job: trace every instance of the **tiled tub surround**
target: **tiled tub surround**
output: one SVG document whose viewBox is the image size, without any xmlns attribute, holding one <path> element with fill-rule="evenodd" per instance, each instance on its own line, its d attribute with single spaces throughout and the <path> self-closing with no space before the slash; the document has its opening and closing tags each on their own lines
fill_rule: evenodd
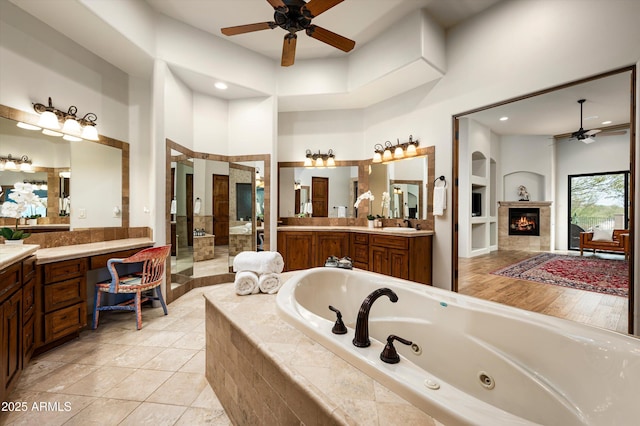
<svg viewBox="0 0 640 426">
<path fill-rule="evenodd" d="M 253 424 L 276 425 L 294 424 L 317 425 L 349 424 L 368 425 L 439 425 L 441 424 L 282 320 L 276 312 L 275 295 L 236 296 L 232 284 L 222 284 L 207 290 L 204 294 L 206 301 L 206 377 L 234 424 L 244 425 Z M 296 273 L 283 273 L 281 277 L 285 280 Z"/>
</svg>

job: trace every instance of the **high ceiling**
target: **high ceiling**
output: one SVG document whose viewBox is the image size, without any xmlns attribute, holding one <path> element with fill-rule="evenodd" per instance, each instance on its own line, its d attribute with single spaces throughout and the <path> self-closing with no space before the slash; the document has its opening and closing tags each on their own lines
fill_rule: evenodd
<svg viewBox="0 0 640 426">
<path fill-rule="evenodd" d="M 357 49 L 384 32 L 389 26 L 402 24 L 402 18 L 413 12 L 424 8 L 437 21 L 446 29 L 480 12 L 501 0 L 345 0 L 312 20 L 313 24 L 323 27 L 355 41 Z M 228 37 L 221 34 L 220 28 L 274 20 L 274 11 L 271 5 L 265 0 L 145 0 L 153 9 L 172 18 L 220 37 L 268 57 L 279 60 L 282 50 L 282 41 L 286 32 L 278 28 Z M 296 59 L 312 59 L 344 56 L 345 53 L 305 35 L 299 35 L 296 48 Z"/>
</svg>

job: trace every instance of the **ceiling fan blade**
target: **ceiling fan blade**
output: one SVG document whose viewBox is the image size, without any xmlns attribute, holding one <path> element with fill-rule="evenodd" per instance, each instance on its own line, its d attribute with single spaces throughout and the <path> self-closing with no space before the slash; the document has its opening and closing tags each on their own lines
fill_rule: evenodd
<svg viewBox="0 0 640 426">
<path fill-rule="evenodd" d="M 345 52 L 351 51 L 355 46 L 355 41 L 351 40 L 347 38 L 330 31 L 324 28 L 313 25 L 310 25 L 306 31 L 307 35 L 341 50 Z"/>
<path fill-rule="evenodd" d="M 601 132 L 601 130 L 599 129 L 591 129 L 593 130 L 589 130 L 585 131 L 585 134 L 590 135 L 594 135 Z"/>
<path fill-rule="evenodd" d="M 313 18 L 319 15 L 329 9 L 342 2 L 344 0 L 310 0 L 306 5 L 302 6 L 301 10 L 304 16 L 308 18 Z"/>
<path fill-rule="evenodd" d="M 295 60 L 295 51 L 296 47 L 297 37 L 294 33 L 290 33 L 285 35 L 283 45 L 281 64 L 284 67 L 293 65 Z"/>
<path fill-rule="evenodd" d="M 274 9 L 281 11 L 285 13 L 288 11 L 288 8 L 285 3 L 281 0 L 267 0 Z"/>
<path fill-rule="evenodd" d="M 231 36 L 251 32 L 275 28 L 277 25 L 273 22 L 263 22 L 262 23 L 258 23 L 222 28 L 221 31 L 224 35 Z"/>
</svg>

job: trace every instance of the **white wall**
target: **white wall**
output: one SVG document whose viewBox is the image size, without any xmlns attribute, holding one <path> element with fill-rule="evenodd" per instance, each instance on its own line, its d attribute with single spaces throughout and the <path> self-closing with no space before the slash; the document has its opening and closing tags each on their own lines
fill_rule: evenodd
<svg viewBox="0 0 640 426">
<path fill-rule="evenodd" d="M 531 201 L 546 201 L 553 200 L 549 197 L 552 192 L 551 188 L 555 179 L 553 166 L 554 148 L 553 139 L 548 136 L 526 135 L 500 136 L 501 176 L 506 177 L 503 181 L 504 187 L 499 200 L 510 201 L 518 200 L 517 186 L 523 185 L 527 187 Z M 543 177 L 541 186 L 540 180 L 536 176 L 528 175 L 530 173 Z M 513 180 L 508 178 L 516 176 Z"/>
</svg>

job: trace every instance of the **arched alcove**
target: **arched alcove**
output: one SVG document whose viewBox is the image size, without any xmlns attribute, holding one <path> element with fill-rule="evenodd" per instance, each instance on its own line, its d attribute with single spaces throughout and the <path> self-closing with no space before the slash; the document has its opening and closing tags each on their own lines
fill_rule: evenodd
<svg viewBox="0 0 640 426">
<path fill-rule="evenodd" d="M 518 189 L 521 185 L 525 186 L 529 195 L 529 201 L 546 201 L 545 185 L 546 181 L 546 176 L 533 172 L 523 171 L 517 171 L 503 176 L 503 201 L 519 201 Z"/>
</svg>

